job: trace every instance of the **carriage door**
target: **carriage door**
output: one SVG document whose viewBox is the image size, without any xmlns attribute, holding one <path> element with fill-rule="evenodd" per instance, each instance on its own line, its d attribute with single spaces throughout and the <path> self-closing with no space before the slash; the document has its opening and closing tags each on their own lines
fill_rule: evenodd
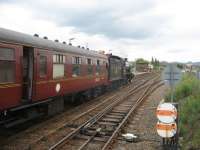
<svg viewBox="0 0 200 150">
<path fill-rule="evenodd" d="M 30 102 L 32 97 L 33 80 L 33 73 L 34 57 L 34 48 L 30 47 L 23 47 L 23 87 L 22 102 Z"/>
</svg>

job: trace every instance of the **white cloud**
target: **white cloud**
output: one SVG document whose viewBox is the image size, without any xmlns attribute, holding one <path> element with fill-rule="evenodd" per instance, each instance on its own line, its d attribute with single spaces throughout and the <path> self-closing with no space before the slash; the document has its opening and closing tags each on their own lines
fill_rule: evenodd
<svg viewBox="0 0 200 150">
<path fill-rule="evenodd" d="M 123 57 L 127 57 L 131 60 L 142 57 L 150 60 L 152 56 L 159 58 L 157 59 L 172 61 L 200 61 L 200 55 L 199 51 L 200 47 L 199 41 L 200 37 L 200 21 L 198 17 L 200 10 L 198 7 L 200 5 L 200 1 L 196 0 L 170 0 L 166 1 L 154 0 L 137 0 L 133 1 L 129 0 L 124 1 L 104 0 L 101 1 L 97 0 L 72 0 L 46 0 L 42 1 L 38 0 L 33 1 L 27 0 L 21 0 L 19 1 L 7 1 L 0 2 L 0 27 L 6 28 L 30 34 L 38 33 L 42 36 L 47 36 L 52 40 L 57 39 L 68 42 L 69 38 L 73 37 L 77 38 L 72 43 L 75 45 L 89 45 L 90 48 L 100 50 L 112 50 L 112 53 L 119 55 Z"/>
</svg>

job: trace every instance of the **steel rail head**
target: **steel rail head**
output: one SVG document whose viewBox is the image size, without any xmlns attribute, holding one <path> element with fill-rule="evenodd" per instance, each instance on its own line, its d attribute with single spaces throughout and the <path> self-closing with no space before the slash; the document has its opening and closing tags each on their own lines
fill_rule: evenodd
<svg viewBox="0 0 200 150">
<path fill-rule="evenodd" d="M 143 82 L 138 85 L 133 89 L 132 88 L 129 92 L 128 90 L 128 95 L 126 92 L 125 94 L 118 97 L 116 98 L 118 99 L 109 105 L 104 109 L 87 121 L 81 125 L 76 129 L 67 135 L 55 144 L 48 149 L 50 150 L 54 150 L 61 146 L 62 146 L 63 143 L 68 142 L 66 141 L 73 137 L 83 129 L 84 127 L 89 125 L 90 126 L 92 125 L 99 120 L 103 116 L 108 112 L 116 105 L 125 98 L 126 98 L 132 95 L 143 88 L 144 88 L 149 85 L 150 85 L 152 84 L 147 82 L 150 82 L 148 81 L 155 80 L 155 78 L 150 77 L 149 80 L 147 80 Z M 156 75 L 152 76 L 154 77 Z"/>
<path fill-rule="evenodd" d="M 84 148 L 95 136 L 95 135 L 91 137 L 78 149 L 80 150 Z M 102 118 L 103 115 L 104 117 L 105 113 L 106 115 L 108 111 L 109 111 L 115 106 L 117 105 L 115 105 L 109 109 L 104 112 L 103 113 L 100 117 Z M 141 87 L 144 88 L 148 88 L 149 86 L 149 84 L 146 84 L 148 85 Z M 96 119 L 95 122 L 91 122 L 93 123 L 89 125 L 91 125 L 98 121 L 100 118 L 98 119 Z M 133 94 L 134 93 L 130 93 L 125 97 L 127 97 Z M 141 90 L 141 88 L 139 89 L 136 91 Z M 123 97 L 123 99 L 124 99 L 124 98 Z M 121 99 L 120 98 L 120 100 L 121 100 Z"/>
<path fill-rule="evenodd" d="M 92 110 L 96 108 L 100 105 L 103 103 L 101 103 L 99 104 L 85 112 L 79 115 L 75 118 L 72 120 L 70 121 L 73 122 L 82 116 L 83 116 Z M 141 86 L 141 85 L 146 83 L 147 82 L 149 81 L 147 80 L 142 83 L 138 84 L 135 88 L 136 89 Z M 115 97 L 117 95 L 112 95 L 114 96 L 109 97 L 107 101 L 103 102 L 104 103 Z M 145 73 L 145 75 L 146 75 L 146 74 Z M 151 78 L 150 77 L 150 79 L 151 79 Z"/>
<path fill-rule="evenodd" d="M 163 84 L 161 81 L 161 83 L 159 82 L 154 82 L 148 86 L 145 90 L 142 95 L 137 101 L 135 105 L 134 105 L 126 116 L 116 129 L 113 133 L 112 135 L 107 141 L 104 145 L 102 149 L 103 150 L 104 150 L 108 149 L 110 144 L 112 143 L 113 139 L 117 136 L 120 129 L 128 119 L 130 115 L 131 115 L 134 110 L 135 112 L 135 110 L 148 95 L 152 93 L 152 91 L 153 91 Z M 155 87 L 151 86 L 154 84 L 159 84 Z"/>
</svg>

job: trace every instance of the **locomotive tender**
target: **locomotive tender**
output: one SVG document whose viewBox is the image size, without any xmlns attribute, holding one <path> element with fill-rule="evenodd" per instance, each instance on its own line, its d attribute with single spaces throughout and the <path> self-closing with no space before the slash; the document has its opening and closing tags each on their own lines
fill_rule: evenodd
<svg viewBox="0 0 200 150">
<path fill-rule="evenodd" d="M 47 40 L 47 37 L 43 38 L 36 36 L 32 36 L 25 34 L 1 28 L 0 29 L 0 124 L 9 127 L 18 124 L 45 114 L 52 115 L 63 110 L 65 101 L 73 100 L 78 96 L 83 96 L 90 97 L 109 89 L 115 88 L 120 86 L 126 82 L 125 71 L 125 60 L 117 56 L 107 55 L 90 50 L 77 47 L 56 41 Z"/>
</svg>

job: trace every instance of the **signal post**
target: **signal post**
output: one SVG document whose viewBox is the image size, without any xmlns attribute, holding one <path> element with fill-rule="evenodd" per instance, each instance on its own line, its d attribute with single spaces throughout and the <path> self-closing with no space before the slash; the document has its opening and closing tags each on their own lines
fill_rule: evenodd
<svg viewBox="0 0 200 150">
<path fill-rule="evenodd" d="M 162 145 L 164 149 L 169 150 L 177 150 L 178 148 L 178 114 L 177 109 L 178 111 L 178 105 L 173 103 L 161 103 L 157 108 L 156 113 L 158 120 L 156 127 L 158 135 L 162 137 Z"/>
</svg>

